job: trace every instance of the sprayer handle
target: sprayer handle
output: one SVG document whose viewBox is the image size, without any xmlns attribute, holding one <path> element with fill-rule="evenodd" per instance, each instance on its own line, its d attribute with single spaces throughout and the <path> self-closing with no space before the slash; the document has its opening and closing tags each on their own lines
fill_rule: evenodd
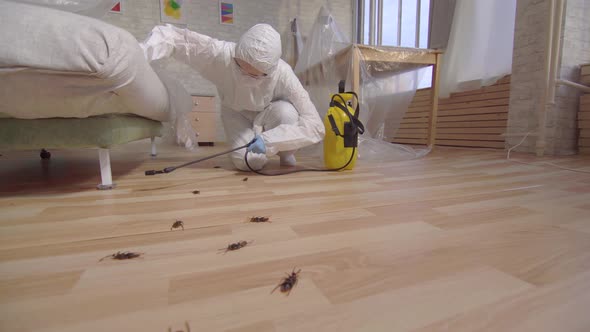
<svg viewBox="0 0 590 332">
<path fill-rule="evenodd" d="M 339 93 L 344 93 L 345 91 L 345 80 L 341 80 L 339 83 L 338 87 Z"/>
</svg>

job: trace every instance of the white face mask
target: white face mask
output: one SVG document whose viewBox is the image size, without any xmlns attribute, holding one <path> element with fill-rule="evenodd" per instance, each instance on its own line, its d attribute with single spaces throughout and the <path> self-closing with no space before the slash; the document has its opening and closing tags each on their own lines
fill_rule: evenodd
<svg viewBox="0 0 590 332">
<path fill-rule="evenodd" d="M 247 75 L 241 74 L 241 76 L 239 79 L 238 83 L 244 86 L 253 87 L 254 87 L 260 84 L 263 80 L 263 78 L 257 78 Z"/>
<path fill-rule="evenodd" d="M 263 82 L 266 77 L 267 76 L 260 76 L 256 77 L 251 75 L 247 73 L 234 62 L 232 67 L 234 71 L 236 80 L 237 82 L 238 83 L 244 86 L 251 87 L 255 87 L 261 83 Z"/>
</svg>

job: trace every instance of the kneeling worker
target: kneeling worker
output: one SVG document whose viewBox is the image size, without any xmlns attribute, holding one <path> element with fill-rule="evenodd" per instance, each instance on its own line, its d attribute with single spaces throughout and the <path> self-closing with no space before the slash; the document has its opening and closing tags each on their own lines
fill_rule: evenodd
<svg viewBox="0 0 590 332">
<path fill-rule="evenodd" d="M 307 92 L 300 83 L 290 66 L 281 59 L 281 42 L 279 33 L 268 24 L 258 24 L 243 34 L 237 43 L 221 41 L 186 29 L 180 29 L 173 26 L 156 26 L 145 42 L 141 44 L 147 59 L 151 61 L 171 57 L 188 64 L 216 86 L 221 100 L 221 116 L 227 140 L 233 148 L 246 144 L 256 137 L 255 142 L 248 147 L 248 162 L 254 170 L 262 169 L 272 155 L 279 154 L 281 165 L 295 166 L 296 160 L 294 154 L 296 150 L 323 140 L 325 132 L 323 123 Z M 245 150 L 238 150 L 229 155 L 233 163 L 239 170 L 249 170 L 244 159 Z"/>
</svg>

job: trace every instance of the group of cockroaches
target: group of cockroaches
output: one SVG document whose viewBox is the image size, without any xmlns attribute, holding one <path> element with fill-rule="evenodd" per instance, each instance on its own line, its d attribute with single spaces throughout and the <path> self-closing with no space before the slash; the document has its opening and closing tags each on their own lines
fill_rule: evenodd
<svg viewBox="0 0 590 332">
<path fill-rule="evenodd" d="M 298 276 L 301 271 L 301 268 L 296 272 L 295 267 L 291 273 L 287 273 L 287 277 L 282 279 L 282 281 L 270 292 L 272 293 L 277 289 L 288 295 L 298 281 Z M 109 258 L 116 260 L 124 260 L 137 258 L 143 255 L 143 253 L 139 253 L 126 251 L 122 252 L 117 252 L 117 253 L 103 257 L 99 261 Z M 223 251 L 223 255 L 229 251 L 236 251 L 252 243 L 254 241 L 240 241 L 238 242 L 228 244 L 227 247 L 219 249 L 219 251 Z M 271 223 L 270 217 L 255 216 L 248 219 L 248 222 L 255 223 Z M 184 222 L 181 220 L 176 220 L 170 228 L 170 231 L 180 228 L 184 231 Z"/>
</svg>

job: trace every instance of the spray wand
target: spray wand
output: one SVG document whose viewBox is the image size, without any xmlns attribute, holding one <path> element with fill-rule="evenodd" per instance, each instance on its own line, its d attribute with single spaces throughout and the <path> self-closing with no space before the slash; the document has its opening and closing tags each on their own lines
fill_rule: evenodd
<svg viewBox="0 0 590 332">
<path fill-rule="evenodd" d="M 223 155 L 248 147 L 255 142 L 255 138 L 253 140 L 246 144 L 242 146 L 215 154 L 183 164 L 176 166 L 167 167 L 161 170 L 149 170 L 145 171 L 145 175 L 148 176 L 159 174 L 169 173 L 177 169 L 197 163 L 217 157 Z"/>
</svg>

